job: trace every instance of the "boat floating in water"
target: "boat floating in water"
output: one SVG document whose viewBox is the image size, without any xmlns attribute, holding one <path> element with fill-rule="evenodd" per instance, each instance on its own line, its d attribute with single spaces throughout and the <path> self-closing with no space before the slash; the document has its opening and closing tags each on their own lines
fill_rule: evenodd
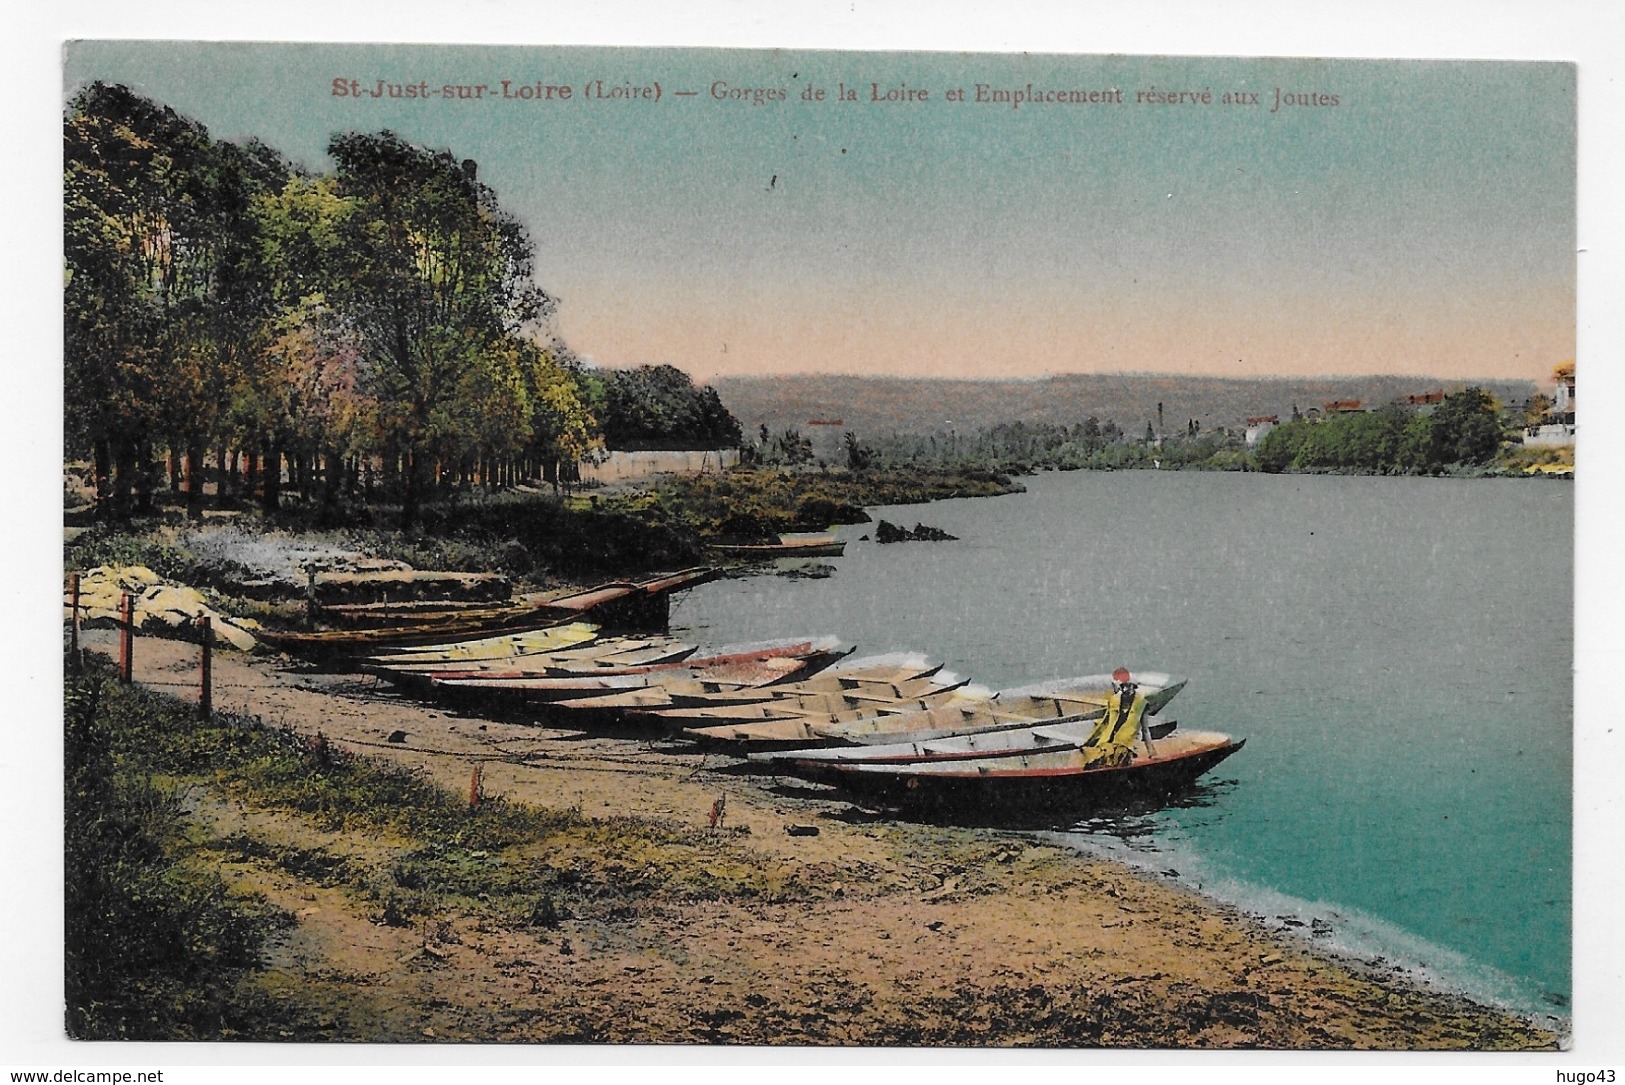
<svg viewBox="0 0 1625 1085">
<path fill-rule="evenodd" d="M 762 561 L 780 558 L 809 557 L 838 557 L 844 553 L 845 542 L 831 535 L 780 537 L 777 542 L 746 544 L 714 543 L 711 548 L 720 556 L 739 560 Z"/>
</svg>

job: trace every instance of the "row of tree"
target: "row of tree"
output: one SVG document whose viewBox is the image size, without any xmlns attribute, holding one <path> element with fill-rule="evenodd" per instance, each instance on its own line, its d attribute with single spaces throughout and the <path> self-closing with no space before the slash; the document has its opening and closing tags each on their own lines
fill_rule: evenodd
<svg viewBox="0 0 1625 1085">
<path fill-rule="evenodd" d="M 1317 420 L 1296 420 L 1269 430 L 1253 452 L 1260 469 L 1274 473 L 1287 470 L 1329 470 L 1387 474 L 1436 472 L 1450 466 L 1479 466 L 1496 458 L 1503 439 L 1504 420 L 1497 400 L 1482 388 L 1470 387 L 1449 395 L 1429 414 L 1392 406 L 1375 411 L 1331 415 Z"/>
<path fill-rule="evenodd" d="M 1222 426 L 1206 431 L 1192 418 L 1180 432 L 1158 436 L 1149 422 L 1143 440 L 1130 439 L 1117 424 L 1092 417 L 1073 425 L 1014 422 L 987 427 L 972 434 L 895 435 L 869 445 L 847 433 L 845 451 L 848 468 L 923 466 L 990 469 L 1016 473 L 1032 469 L 1123 468 L 1140 467 L 1331 471 L 1382 474 L 1435 473 L 1454 466 L 1482 466 L 1498 456 L 1509 423 L 1496 399 L 1482 388 L 1470 387 L 1447 396 L 1429 411 L 1416 411 L 1397 406 L 1309 419 L 1295 413 L 1294 420 L 1271 430 L 1250 454 L 1240 435 Z"/>
<path fill-rule="evenodd" d="M 598 372 L 580 363 L 549 331 L 555 301 L 532 280 L 533 245 L 523 225 L 502 209 L 472 161 L 412 145 L 390 132 L 337 134 L 328 145 L 333 171 L 313 175 L 262 143 L 215 141 L 201 124 L 118 86 L 96 83 L 72 99 L 65 122 L 66 453 L 93 461 L 99 511 L 124 517 L 151 494 L 154 463 L 168 455 L 173 479 L 185 474 L 189 511 L 200 515 L 204 459 L 213 458 L 223 495 L 238 487 L 277 508 L 284 477 L 326 506 L 363 487 L 401 501 L 404 524 L 414 523 L 424 496 L 453 483 L 504 485 L 529 478 L 555 479 L 598 449 L 659 444 L 713 447 L 738 443 L 739 428 L 710 389 L 698 389 L 672 366 Z"/>
</svg>

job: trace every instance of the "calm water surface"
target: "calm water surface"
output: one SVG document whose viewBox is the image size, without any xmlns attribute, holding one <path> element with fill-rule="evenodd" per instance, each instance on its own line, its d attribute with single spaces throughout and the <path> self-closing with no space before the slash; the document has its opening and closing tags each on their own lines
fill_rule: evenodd
<svg viewBox="0 0 1625 1085">
<path fill-rule="evenodd" d="M 672 627 L 715 643 L 806 633 L 837 633 L 867 653 L 902 648 L 926 651 L 972 679 L 997 687 L 1127 666 L 1183 673 L 1191 682 L 1167 711 L 1186 728 L 1222 730 L 1247 738 L 1247 747 L 1209 776 L 1190 804 L 1139 817 L 1060 826 L 1068 843 L 1160 871 L 1285 925 L 1297 925 L 1343 951 L 1386 959 L 1522 1010 L 1564 1013 L 1570 986 L 1570 857 L 1573 487 L 1557 481 L 1344 478 L 1160 472 L 1079 472 L 1027 478 L 1027 494 L 871 510 L 907 527 L 919 520 L 959 536 L 959 542 L 883 546 L 858 540 L 872 524 L 839 529 L 850 545 L 828 580 L 762 576 L 712 583 L 678 598 Z"/>
</svg>

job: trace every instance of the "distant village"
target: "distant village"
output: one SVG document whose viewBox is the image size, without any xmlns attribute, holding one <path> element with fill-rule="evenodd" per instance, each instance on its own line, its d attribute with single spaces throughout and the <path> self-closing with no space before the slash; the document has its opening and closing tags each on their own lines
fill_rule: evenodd
<svg viewBox="0 0 1625 1085">
<path fill-rule="evenodd" d="M 1551 395 L 1538 394 L 1531 399 L 1503 405 L 1503 412 L 1509 420 L 1523 419 L 1522 442 L 1526 447 L 1570 447 L 1576 443 L 1576 383 L 1575 366 L 1568 362 L 1553 373 Z M 1335 399 L 1294 413 L 1291 420 L 1315 421 L 1328 416 L 1360 413 L 1379 409 L 1379 405 L 1368 404 L 1358 399 Z M 1442 389 L 1396 397 L 1387 405 L 1418 413 L 1429 413 L 1445 400 L 1446 392 Z M 1280 415 L 1257 415 L 1246 418 L 1245 443 L 1249 449 L 1254 448 L 1281 420 Z"/>
</svg>

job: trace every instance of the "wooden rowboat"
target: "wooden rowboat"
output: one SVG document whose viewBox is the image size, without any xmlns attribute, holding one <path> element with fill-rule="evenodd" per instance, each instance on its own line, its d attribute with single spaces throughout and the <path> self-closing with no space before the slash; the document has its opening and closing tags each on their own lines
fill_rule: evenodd
<svg viewBox="0 0 1625 1085">
<path fill-rule="evenodd" d="M 823 535 L 808 537 L 782 537 L 775 543 L 737 544 L 716 543 L 711 546 L 717 554 L 725 557 L 744 560 L 768 560 L 790 557 L 835 557 L 843 555 L 845 543 L 833 536 Z"/>
<path fill-rule="evenodd" d="M 667 691 L 661 696 L 651 696 L 647 692 L 631 691 L 618 700 L 606 699 L 594 707 L 637 713 L 652 713 L 691 707 L 701 709 L 754 705 L 764 702 L 807 695 L 865 691 L 879 697 L 902 684 L 937 678 L 942 666 L 917 653 L 892 653 L 886 655 L 844 658 L 808 677 L 768 687 L 698 693 Z"/>
<path fill-rule="evenodd" d="M 664 708 L 642 709 L 640 713 L 678 727 L 703 727 L 737 723 L 749 723 L 843 717 L 857 719 L 880 712 L 939 703 L 965 683 L 956 680 L 941 684 L 924 678 L 827 692 L 799 692 L 779 696 L 779 687 L 767 687 L 765 698 L 746 704 L 709 705 L 705 697 L 693 698 L 694 704 Z"/>
<path fill-rule="evenodd" d="M 1001 731 L 1096 718 L 1102 713 L 1111 687 L 1111 675 L 1094 675 L 1008 689 L 997 693 L 980 686 L 963 687 L 941 702 L 914 709 L 861 714 L 857 718 L 784 720 L 749 723 L 728 723 L 683 729 L 683 735 L 704 743 L 740 746 L 754 751 L 819 745 L 844 746 L 924 741 L 974 733 Z M 1186 683 L 1162 672 L 1142 673 L 1140 691 L 1147 693 L 1147 714 L 1160 710 Z"/>
<path fill-rule="evenodd" d="M 698 646 L 670 640 L 665 645 L 613 640 L 588 643 L 584 648 L 526 655 L 486 661 L 454 661 L 419 664 L 367 664 L 361 669 L 397 686 L 423 693 L 431 691 L 435 679 L 578 677 L 599 673 L 609 673 L 652 664 L 678 662 L 693 654 Z"/>
<path fill-rule="evenodd" d="M 648 673 L 612 673 L 515 681 L 480 679 L 430 679 L 430 691 L 438 696 L 539 703 L 563 709 L 590 709 L 596 707 L 592 702 L 601 694 L 656 688 L 675 687 L 699 691 L 760 686 L 791 679 L 804 671 L 808 663 L 804 659 L 780 657 Z"/>
<path fill-rule="evenodd" d="M 1083 748 L 1099 724 L 1098 717 L 1036 727 L 975 733 L 921 741 L 865 746 L 815 747 L 774 751 L 754 751 L 747 754 L 752 761 L 790 763 L 796 766 L 816 767 L 852 764 L 895 765 L 1017 756 L 1023 754 L 1056 752 Z M 1165 738 L 1177 728 L 1177 721 L 1147 718 L 1147 732 L 1153 741 Z"/>
<path fill-rule="evenodd" d="M 262 630 L 257 633 L 258 638 L 271 647 L 299 656 L 322 659 L 366 659 L 369 655 L 392 654 L 408 650 L 420 650 L 427 659 L 438 653 L 452 653 L 444 658 L 457 658 L 456 653 L 465 651 L 464 645 L 492 640 L 518 638 L 533 651 L 545 651 L 583 643 L 597 636 L 598 626 L 580 622 L 562 622 L 556 618 L 548 617 L 496 627 L 481 621 L 434 626 L 396 627 L 386 629 L 297 632 Z"/>
<path fill-rule="evenodd" d="M 934 710 L 938 716 L 887 716 L 824 728 L 821 733 L 828 739 L 855 744 L 878 744 L 939 738 L 962 734 L 1033 726 L 1041 723 L 1090 718 L 1102 713 L 1113 686 L 1111 674 L 1099 674 L 1051 681 L 1003 690 L 979 704 L 957 705 Z M 1186 680 L 1161 672 L 1137 672 L 1138 690 L 1146 696 L 1146 714 L 1157 714 L 1186 684 Z"/>
<path fill-rule="evenodd" d="M 780 719 L 767 719 L 756 722 L 709 724 L 684 728 L 681 733 L 683 737 L 702 745 L 751 752 L 784 748 L 804 748 L 821 744 L 835 744 L 822 734 L 823 728 L 890 715 L 919 715 L 966 700 L 966 686 L 923 694 L 918 697 L 878 706 L 871 703 L 836 712 L 814 713 Z M 862 748 L 838 742 L 844 748 L 853 749 Z"/>
<path fill-rule="evenodd" d="M 438 646 L 505 633 L 537 630 L 590 617 L 597 625 L 621 629 L 663 629 L 669 616 L 670 594 L 714 578 L 721 573 L 713 567 L 697 567 L 641 581 L 613 582 L 563 596 L 529 595 L 511 603 L 490 607 L 447 610 L 425 621 L 422 612 L 414 608 L 400 621 L 372 628 L 304 632 L 263 630 L 257 638 L 276 649 L 311 658 L 345 658 L 415 647 Z"/>
<path fill-rule="evenodd" d="M 699 646 L 668 637 L 601 637 L 578 646 L 544 651 L 523 651 L 517 654 L 478 658 L 424 659 L 409 655 L 375 657 L 363 668 L 388 678 L 407 676 L 457 678 L 516 676 L 555 676 L 678 662 L 694 654 Z"/>
<path fill-rule="evenodd" d="M 1246 742 L 1218 732 L 1176 732 L 1154 743 L 1151 753 L 1137 748 L 1133 759 L 1121 764 L 1105 764 L 1093 759 L 1095 751 L 1079 749 L 1001 757 L 901 764 L 847 764 L 818 766 L 820 778 L 906 806 L 959 813 L 975 810 L 1053 810 L 1161 798 L 1190 786 L 1195 780 L 1241 749 Z"/>
<path fill-rule="evenodd" d="M 556 624 L 544 628 L 455 641 L 401 647 L 364 658 L 365 663 L 398 667 L 447 662 L 469 663 L 543 654 L 570 649 L 579 649 L 595 643 L 602 631 L 593 623 L 573 622 Z"/>
<path fill-rule="evenodd" d="M 525 701 L 561 702 L 621 690 L 666 687 L 690 688 L 700 692 L 773 684 L 812 675 L 851 651 L 834 637 L 807 640 L 776 641 L 740 647 L 702 658 L 690 658 L 671 663 L 605 670 L 591 674 L 557 677 L 506 676 L 458 679 L 430 678 L 435 693 L 502 696 Z"/>
</svg>

